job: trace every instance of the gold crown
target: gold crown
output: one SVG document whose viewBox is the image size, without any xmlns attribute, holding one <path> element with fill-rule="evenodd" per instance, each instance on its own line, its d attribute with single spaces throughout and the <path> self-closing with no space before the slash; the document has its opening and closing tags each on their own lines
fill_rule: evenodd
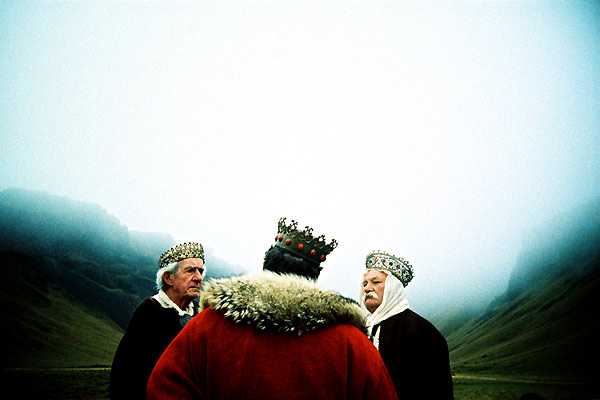
<svg viewBox="0 0 600 400">
<path fill-rule="evenodd" d="M 313 229 L 307 225 L 304 230 L 297 230 L 298 223 L 292 220 L 289 226 L 285 224 L 286 218 L 285 216 L 278 221 L 278 233 L 275 239 L 275 245 L 300 256 L 318 263 L 325 261 L 327 255 L 337 247 L 338 243 L 334 238 L 328 245 L 323 234 L 315 238 L 312 234 Z"/>
<path fill-rule="evenodd" d="M 190 242 L 177 245 L 172 247 L 161 255 L 158 261 L 159 268 L 165 267 L 169 264 L 175 262 L 180 261 L 187 258 L 201 258 L 204 262 L 204 254 L 202 245 L 199 243 Z"/>
<path fill-rule="evenodd" d="M 401 257 L 397 257 L 384 251 L 377 250 L 377 251 L 370 252 L 366 258 L 366 268 L 387 271 L 400 280 L 405 287 L 413 279 L 414 273 L 413 268 L 408 261 L 405 260 Z"/>
</svg>

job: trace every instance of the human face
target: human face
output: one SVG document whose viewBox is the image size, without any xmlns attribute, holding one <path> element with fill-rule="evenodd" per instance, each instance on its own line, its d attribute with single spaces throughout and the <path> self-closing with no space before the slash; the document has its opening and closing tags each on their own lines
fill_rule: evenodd
<svg viewBox="0 0 600 400">
<path fill-rule="evenodd" d="M 204 270 L 203 260 L 199 258 L 189 258 L 180 261 L 178 269 L 175 274 L 171 274 L 165 278 L 165 282 L 169 285 L 169 296 L 177 305 L 184 304 L 186 308 L 192 300 L 199 296 Z"/>
<path fill-rule="evenodd" d="M 363 290 L 365 294 L 365 298 L 364 302 L 365 306 L 370 313 L 373 313 L 382 303 L 385 286 L 385 283 L 387 276 L 384 272 L 376 270 L 370 270 L 363 276 Z M 373 294 L 375 294 L 377 298 L 374 298 Z"/>
</svg>

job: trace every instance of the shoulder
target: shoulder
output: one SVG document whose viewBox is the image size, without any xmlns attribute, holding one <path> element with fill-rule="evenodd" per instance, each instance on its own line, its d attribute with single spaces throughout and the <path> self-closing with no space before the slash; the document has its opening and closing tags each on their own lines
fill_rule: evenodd
<svg viewBox="0 0 600 400">
<path fill-rule="evenodd" d="M 251 326 L 257 329 L 290 333 L 299 335 L 339 324 L 353 325 L 366 332 L 364 315 L 356 301 L 320 287 L 313 281 L 299 276 L 273 273 L 267 270 L 260 273 L 208 281 L 203 288 L 200 301 L 201 309 L 210 308 L 221 312 L 224 317 L 236 323 Z"/>
<path fill-rule="evenodd" d="M 417 313 L 410 309 L 407 309 L 402 312 L 389 318 L 391 320 L 402 321 L 400 322 L 413 324 L 417 326 L 433 326 L 429 321 Z"/>
<path fill-rule="evenodd" d="M 408 334 L 426 335 L 443 337 L 434 325 L 429 321 L 420 315 L 409 309 L 408 309 L 390 318 L 383 322 L 395 327 L 395 329 L 400 329 Z"/>
<path fill-rule="evenodd" d="M 157 317 L 159 319 L 162 317 L 169 319 L 169 316 L 178 314 L 171 309 L 167 309 L 161 306 L 156 300 L 150 297 L 143 300 L 138 306 L 134 312 L 131 318 L 130 324 L 136 324 L 143 323 L 151 321 L 156 321 Z"/>
<path fill-rule="evenodd" d="M 304 341 L 311 344 L 310 348 L 319 348 L 318 353 L 325 354 L 346 354 L 354 358 L 367 360 L 380 358 L 379 352 L 365 334 L 358 328 L 351 325 L 341 324 L 328 327 L 324 329 L 308 333 L 302 335 L 300 341 Z"/>
<path fill-rule="evenodd" d="M 224 317 L 222 313 L 216 310 L 212 307 L 202 310 L 191 319 L 182 330 L 182 333 L 194 332 L 193 335 L 201 335 L 205 332 L 209 334 L 216 332 L 224 332 L 225 330 L 229 330 L 239 325 L 244 326 L 244 325 L 237 324 L 230 320 Z"/>
<path fill-rule="evenodd" d="M 134 312 L 134 316 L 138 315 L 142 315 L 151 314 L 156 312 L 160 310 L 162 307 L 154 298 L 150 297 L 145 299 L 138 305 L 138 306 Z"/>
</svg>

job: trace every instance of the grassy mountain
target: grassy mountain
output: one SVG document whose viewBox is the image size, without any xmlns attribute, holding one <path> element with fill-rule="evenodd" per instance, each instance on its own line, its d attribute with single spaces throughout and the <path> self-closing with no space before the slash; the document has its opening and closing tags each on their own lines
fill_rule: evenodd
<svg viewBox="0 0 600 400">
<path fill-rule="evenodd" d="M 77 300 L 77 294 L 71 293 L 68 286 L 63 286 L 48 276 L 53 270 L 63 268 L 51 258 L 42 258 L 15 252 L 2 252 L 0 256 L 0 266 L 4 276 L 11 278 L 2 280 L 2 288 L 0 292 L 0 310 L 3 316 L 3 325 L 0 335 L 3 343 L 10 343 L 3 352 L 2 367 L 36 367 L 41 368 L 104 365 L 110 365 L 115 350 L 122 335 L 123 329 L 104 313 L 101 307 L 87 307 Z"/>
<path fill-rule="evenodd" d="M 110 365 L 116 347 L 134 309 L 142 299 L 154 293 L 154 279 L 157 257 L 175 242 L 169 234 L 132 232 L 101 207 L 43 193 L 13 189 L 0 192 L 0 267 L 5 276 L 0 293 L 0 312 L 3 316 L 0 337 L 6 345 L 0 367 L 58 367 Z M 545 378 L 578 382 L 592 382 L 599 351 L 595 341 L 600 331 L 595 305 L 600 288 L 600 201 L 561 216 L 532 232 L 524 243 L 522 254 L 513 272 L 506 293 L 493 301 L 487 309 L 459 313 L 445 320 L 453 372 Z M 212 276 L 232 275 L 244 271 L 207 254 Z"/>
<path fill-rule="evenodd" d="M 157 259 L 163 251 L 176 243 L 169 234 L 131 232 L 114 217 L 98 206 L 48 194 L 17 189 L 0 191 L 0 266 L 5 277 L 0 295 L 0 309 L 3 319 L 0 337 L 7 343 L 13 344 L 3 356 L 1 367 L 47 366 L 110 365 L 115 349 L 135 307 L 145 298 L 155 293 L 155 278 Z M 208 278 L 238 274 L 244 271 L 207 253 L 207 263 L 211 263 Z"/>
<path fill-rule="evenodd" d="M 458 373 L 498 374 L 521 377 L 542 377 L 564 381 L 593 383 L 597 377 L 598 365 L 600 324 L 596 307 L 600 291 L 600 201 L 595 201 L 569 213 L 560 216 L 534 231 L 526 240 L 518 265 L 514 268 L 506 293 L 493 301 L 485 312 L 473 318 L 448 336 L 449 347 L 453 372 Z"/>
</svg>

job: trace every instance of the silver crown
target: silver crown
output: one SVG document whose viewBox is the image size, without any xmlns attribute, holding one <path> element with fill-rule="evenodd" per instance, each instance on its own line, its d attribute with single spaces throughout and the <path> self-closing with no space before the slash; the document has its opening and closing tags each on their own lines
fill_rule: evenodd
<svg viewBox="0 0 600 400">
<path fill-rule="evenodd" d="M 401 281 L 405 287 L 414 277 L 414 270 L 410 263 L 402 258 L 390 254 L 384 251 L 379 250 L 373 251 L 366 256 L 366 269 L 375 269 L 389 272 Z"/>
<path fill-rule="evenodd" d="M 168 264 L 188 258 L 201 258 L 204 262 L 204 254 L 202 245 L 199 243 L 191 242 L 177 245 L 172 247 L 161 255 L 158 261 L 159 268 L 166 267 Z"/>
</svg>

